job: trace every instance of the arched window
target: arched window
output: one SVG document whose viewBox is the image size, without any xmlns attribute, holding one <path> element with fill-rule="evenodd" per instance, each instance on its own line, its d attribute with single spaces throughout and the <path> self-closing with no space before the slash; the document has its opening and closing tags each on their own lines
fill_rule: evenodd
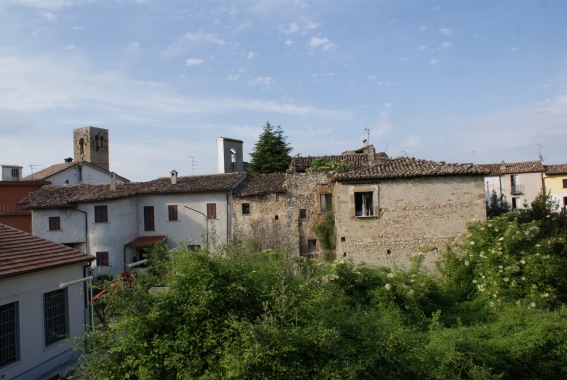
<svg viewBox="0 0 567 380">
<path fill-rule="evenodd" d="M 84 148 L 85 142 L 84 138 L 80 138 L 78 142 L 79 146 L 79 152 L 82 156 L 84 153 Z"/>
</svg>

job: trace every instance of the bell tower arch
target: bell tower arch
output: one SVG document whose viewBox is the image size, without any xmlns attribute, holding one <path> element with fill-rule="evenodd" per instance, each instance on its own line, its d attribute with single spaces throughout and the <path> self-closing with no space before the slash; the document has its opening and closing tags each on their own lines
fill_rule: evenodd
<svg viewBox="0 0 567 380">
<path fill-rule="evenodd" d="M 73 130 L 74 151 L 74 162 L 87 162 L 97 166 L 109 172 L 109 134 L 107 129 L 99 128 L 88 126 L 89 127 L 78 128 Z"/>
</svg>

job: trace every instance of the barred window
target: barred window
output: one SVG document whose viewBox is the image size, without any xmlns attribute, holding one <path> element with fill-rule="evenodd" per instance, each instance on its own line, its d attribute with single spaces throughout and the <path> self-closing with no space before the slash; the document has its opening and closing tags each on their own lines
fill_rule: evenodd
<svg viewBox="0 0 567 380">
<path fill-rule="evenodd" d="M 17 302 L 10 303 L 0 306 L 0 367 L 18 360 L 17 312 Z"/>
<path fill-rule="evenodd" d="M 67 288 L 52 291 L 44 294 L 43 298 L 44 302 L 44 324 L 45 344 L 46 346 L 57 342 L 68 337 L 68 321 L 67 298 Z"/>
</svg>

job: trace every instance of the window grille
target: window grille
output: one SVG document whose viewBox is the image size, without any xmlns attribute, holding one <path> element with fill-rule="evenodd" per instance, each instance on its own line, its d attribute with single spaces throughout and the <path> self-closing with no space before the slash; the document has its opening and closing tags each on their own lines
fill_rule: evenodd
<svg viewBox="0 0 567 380">
<path fill-rule="evenodd" d="M 5 305 L 0 306 L 0 367 L 18 360 L 17 339 L 17 303 L 13 302 Z"/>
<path fill-rule="evenodd" d="M 59 289 L 44 294 L 44 324 L 45 344 L 46 346 L 57 342 L 68 337 L 67 294 L 66 289 Z"/>
</svg>

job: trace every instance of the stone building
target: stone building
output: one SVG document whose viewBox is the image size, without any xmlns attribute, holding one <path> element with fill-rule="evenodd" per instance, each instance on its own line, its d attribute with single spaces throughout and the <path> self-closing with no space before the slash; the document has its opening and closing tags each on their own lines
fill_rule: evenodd
<svg viewBox="0 0 567 380">
<path fill-rule="evenodd" d="M 334 178 L 333 189 L 337 235 L 337 256 L 364 263 L 394 267 L 407 268 L 411 265 L 410 257 L 420 252 L 425 255 L 425 267 L 434 269 L 434 263 L 447 244 L 457 241 L 466 231 L 467 223 L 474 220 L 484 220 L 486 216 L 483 179 L 487 170 L 477 165 L 463 164 L 450 164 L 402 157 L 393 159 L 384 159 L 367 169 L 338 174 Z"/>
</svg>

